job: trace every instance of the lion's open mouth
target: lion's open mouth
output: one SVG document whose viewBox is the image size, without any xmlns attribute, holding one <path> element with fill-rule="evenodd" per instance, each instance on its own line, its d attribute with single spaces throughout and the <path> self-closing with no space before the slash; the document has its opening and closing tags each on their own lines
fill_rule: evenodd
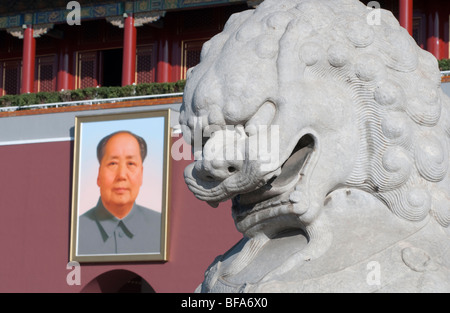
<svg viewBox="0 0 450 313">
<path fill-rule="evenodd" d="M 305 174 L 305 170 L 308 165 L 308 161 L 315 149 L 315 143 L 313 137 L 307 134 L 300 139 L 288 159 L 284 162 L 278 175 L 269 180 L 267 184 L 252 192 L 245 194 L 241 194 L 236 197 L 233 202 L 233 214 L 237 222 L 249 215 L 277 205 L 289 203 L 289 194 L 302 180 Z"/>
<path fill-rule="evenodd" d="M 314 149 L 314 140 L 310 135 L 306 135 L 301 138 L 292 152 L 290 156 L 284 163 L 281 167 L 281 172 L 279 176 L 274 177 L 270 183 L 273 190 L 279 191 L 287 188 L 290 189 L 291 184 L 296 184 L 299 179 L 300 179 L 304 173 L 302 170 L 307 160 Z"/>
</svg>

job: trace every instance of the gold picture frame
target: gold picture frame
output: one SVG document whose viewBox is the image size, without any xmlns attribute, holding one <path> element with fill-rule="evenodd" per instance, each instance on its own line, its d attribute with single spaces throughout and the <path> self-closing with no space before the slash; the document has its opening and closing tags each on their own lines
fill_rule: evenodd
<svg viewBox="0 0 450 313">
<path fill-rule="evenodd" d="M 170 120 L 170 109 L 163 110 L 79 116 L 75 117 L 75 131 L 71 220 L 70 261 L 85 262 L 126 262 L 149 261 L 168 261 L 167 237 L 168 233 L 169 187 L 170 164 L 169 160 Z M 123 143 L 117 142 L 121 137 L 130 139 L 132 152 L 120 150 L 115 151 L 112 147 L 125 147 Z M 125 206 L 129 213 L 124 216 L 119 216 Z M 130 161 L 133 157 L 142 162 L 136 166 L 135 161 Z M 132 170 L 139 174 L 131 176 Z M 122 170 L 118 173 L 119 163 Z M 132 209 L 128 209 L 133 200 Z M 115 160 L 109 162 L 109 157 Z"/>
</svg>

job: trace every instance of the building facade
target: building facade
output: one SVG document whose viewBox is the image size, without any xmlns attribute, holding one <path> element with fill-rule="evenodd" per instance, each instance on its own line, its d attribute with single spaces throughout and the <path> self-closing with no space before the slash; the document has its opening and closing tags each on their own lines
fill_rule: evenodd
<svg viewBox="0 0 450 313">
<path fill-rule="evenodd" d="M 56 91 L 101 86 L 120 86 L 156 82 L 174 82 L 185 78 L 186 70 L 199 62 L 202 44 L 220 31 L 231 14 L 257 6 L 261 1 L 240 1 L 232 0 L 212 1 L 154 1 L 150 0 L 130 1 L 73 1 L 57 0 L 40 2 L 21 0 L 0 6 L 0 95 L 48 91 Z M 444 0 L 381 0 L 377 2 L 365 0 L 364 3 L 371 7 L 391 10 L 401 23 L 413 36 L 421 47 L 430 51 L 439 59 L 449 58 L 449 25 L 450 5 Z"/>
</svg>

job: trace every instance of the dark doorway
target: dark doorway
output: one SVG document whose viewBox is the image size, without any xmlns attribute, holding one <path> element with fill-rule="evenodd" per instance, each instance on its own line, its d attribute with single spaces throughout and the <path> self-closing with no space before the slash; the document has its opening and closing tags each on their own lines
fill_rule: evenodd
<svg viewBox="0 0 450 313">
<path fill-rule="evenodd" d="M 87 284 L 84 287 L 81 292 L 84 293 L 155 293 L 155 291 L 152 287 L 147 281 L 137 274 L 128 270 L 116 269 L 101 274 L 93 279 Z"/>
<path fill-rule="evenodd" d="M 109 87 L 117 86 L 121 86 L 122 81 L 122 67 L 123 49 L 111 49 L 102 51 L 102 65 L 103 73 L 102 77 L 103 79 L 102 86 Z"/>
</svg>

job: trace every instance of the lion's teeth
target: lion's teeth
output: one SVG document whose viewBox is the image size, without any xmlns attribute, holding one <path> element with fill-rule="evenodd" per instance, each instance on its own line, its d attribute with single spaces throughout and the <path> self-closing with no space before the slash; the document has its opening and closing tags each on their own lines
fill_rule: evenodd
<svg viewBox="0 0 450 313">
<path fill-rule="evenodd" d="M 290 194 L 290 198 L 289 198 L 291 202 L 297 203 L 301 201 L 302 197 L 302 193 L 299 191 L 295 191 Z"/>
</svg>

